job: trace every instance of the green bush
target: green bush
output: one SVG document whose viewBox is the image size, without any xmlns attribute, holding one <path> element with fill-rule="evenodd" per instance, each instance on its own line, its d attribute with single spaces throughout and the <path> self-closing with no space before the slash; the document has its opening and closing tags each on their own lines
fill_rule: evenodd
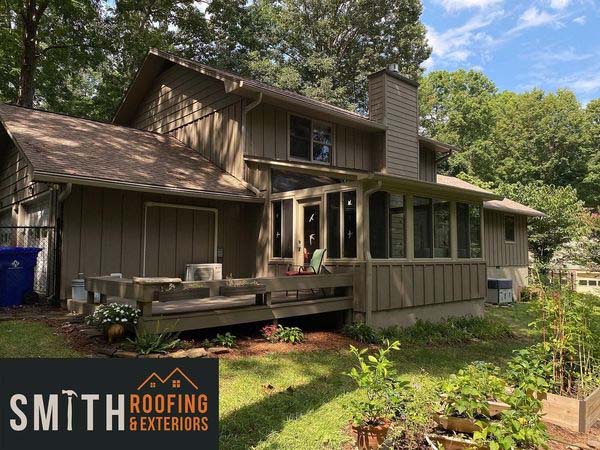
<svg viewBox="0 0 600 450">
<path fill-rule="evenodd" d="M 508 362 L 506 374 L 507 380 L 512 386 L 516 386 L 529 392 L 547 393 L 553 384 L 553 376 L 552 355 L 550 345 L 541 343 L 524 349 L 515 350 L 513 358 Z"/>
<path fill-rule="evenodd" d="M 126 328 L 131 329 L 137 324 L 142 312 L 138 309 L 127 304 L 113 303 L 108 304 L 102 304 L 98 306 L 93 315 L 87 316 L 85 320 L 87 324 L 96 326 L 97 328 L 104 329 L 111 325 L 116 324 L 122 325 Z"/>
<path fill-rule="evenodd" d="M 304 335 L 301 329 L 297 327 L 286 327 L 279 325 L 277 332 L 277 337 L 279 342 L 284 342 L 293 344 L 302 343 L 304 340 Z"/>
<path fill-rule="evenodd" d="M 135 339 L 128 339 L 134 346 L 137 352 L 144 355 L 152 353 L 165 353 L 180 346 L 180 339 L 178 338 L 178 334 L 170 333 L 166 331 L 159 333 L 153 333 L 146 331 L 138 331 L 136 333 Z"/>
<path fill-rule="evenodd" d="M 375 343 L 380 341 L 379 337 L 376 331 L 371 327 L 364 323 L 359 322 L 349 325 L 345 326 L 342 332 L 347 336 L 357 341 L 364 343 Z"/>
<path fill-rule="evenodd" d="M 232 335 L 229 331 L 224 334 L 217 334 L 215 338 L 213 338 L 212 343 L 218 346 L 229 348 L 232 348 L 236 346 L 236 336 Z"/>
</svg>

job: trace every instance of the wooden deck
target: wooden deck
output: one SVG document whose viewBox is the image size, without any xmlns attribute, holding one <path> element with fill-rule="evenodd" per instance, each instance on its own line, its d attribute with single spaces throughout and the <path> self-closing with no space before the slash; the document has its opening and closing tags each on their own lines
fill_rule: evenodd
<svg viewBox="0 0 600 450">
<path fill-rule="evenodd" d="M 262 278 L 247 280 L 227 280 L 196 282 L 183 282 L 178 279 L 166 279 L 150 278 L 128 279 L 109 277 L 94 277 L 86 279 L 86 288 L 88 292 L 88 301 L 92 303 L 95 291 L 101 294 L 101 301 L 105 301 L 110 297 L 132 301 L 143 311 L 140 325 L 143 329 L 159 332 L 164 330 L 179 331 L 209 328 L 337 311 L 352 310 L 354 301 L 353 294 L 354 277 L 352 273 L 311 276 Z M 264 288 L 260 294 L 220 295 L 222 288 L 233 283 L 246 283 L 250 281 Z M 296 290 L 301 290 L 297 299 Z"/>
</svg>

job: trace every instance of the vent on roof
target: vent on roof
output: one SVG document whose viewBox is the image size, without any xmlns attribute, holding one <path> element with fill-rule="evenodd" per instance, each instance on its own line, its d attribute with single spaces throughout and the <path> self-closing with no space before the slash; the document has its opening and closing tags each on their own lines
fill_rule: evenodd
<svg viewBox="0 0 600 450">
<path fill-rule="evenodd" d="M 397 63 L 393 63 L 388 65 L 388 70 L 393 71 L 391 72 L 399 73 L 399 65 Z"/>
</svg>

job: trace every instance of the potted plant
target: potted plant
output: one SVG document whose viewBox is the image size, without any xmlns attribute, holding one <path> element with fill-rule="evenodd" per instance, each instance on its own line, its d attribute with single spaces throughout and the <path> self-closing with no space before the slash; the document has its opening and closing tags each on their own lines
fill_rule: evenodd
<svg viewBox="0 0 600 450">
<path fill-rule="evenodd" d="M 98 306 L 93 315 L 87 317 L 86 322 L 97 327 L 98 329 L 102 330 L 110 343 L 123 338 L 127 332 L 132 332 L 135 328 L 141 315 L 140 310 L 126 304 L 114 303 L 102 304 Z"/>
<path fill-rule="evenodd" d="M 347 374 L 356 384 L 364 396 L 351 404 L 352 412 L 351 428 L 358 448 L 362 450 L 379 448 L 384 441 L 388 433 L 392 418 L 395 414 L 398 401 L 397 392 L 408 384 L 404 382 L 400 382 L 389 358 L 389 354 L 394 350 L 399 350 L 401 344 L 397 341 L 391 342 L 386 341 L 383 347 L 373 354 L 369 354 L 367 349 L 360 350 L 351 346 L 351 352 L 357 360 L 357 365 Z"/>
</svg>

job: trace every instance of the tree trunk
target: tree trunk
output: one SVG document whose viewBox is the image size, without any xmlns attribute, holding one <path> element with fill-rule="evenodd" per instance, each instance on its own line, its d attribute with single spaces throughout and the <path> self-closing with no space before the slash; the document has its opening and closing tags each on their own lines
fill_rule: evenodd
<svg viewBox="0 0 600 450">
<path fill-rule="evenodd" d="M 22 25 L 22 52 L 19 83 L 19 93 L 17 102 L 20 106 L 33 107 L 35 92 L 35 74 L 37 66 L 37 37 L 39 22 L 48 4 L 47 0 L 41 2 L 38 7 L 37 0 L 25 0 L 23 6 L 21 13 Z"/>
</svg>

